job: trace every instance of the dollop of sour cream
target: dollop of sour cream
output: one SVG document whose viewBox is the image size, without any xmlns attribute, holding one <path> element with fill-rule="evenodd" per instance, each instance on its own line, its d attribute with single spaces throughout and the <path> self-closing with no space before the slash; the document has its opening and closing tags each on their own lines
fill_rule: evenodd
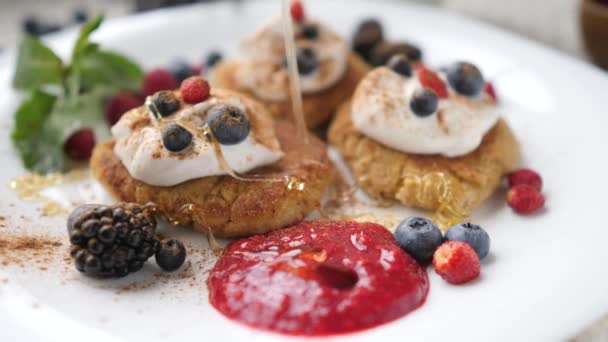
<svg viewBox="0 0 608 342">
<path fill-rule="evenodd" d="M 365 135 L 391 148 L 407 153 L 431 155 L 435 154 L 451 157 L 462 156 L 475 150 L 481 143 L 484 137 L 495 125 L 499 118 L 496 105 L 489 95 L 483 92 L 477 97 L 472 98 L 461 95 L 450 89 L 448 98 L 440 99 L 438 109 L 435 113 L 427 117 L 419 117 L 412 112 L 410 101 L 414 92 L 423 87 L 416 75 L 404 77 L 384 66 L 370 72 L 360 83 L 354 95 L 352 103 L 352 120 L 355 127 Z M 439 77 L 447 84 L 445 75 L 438 73 Z"/>
<path fill-rule="evenodd" d="M 288 72 L 284 63 L 285 51 L 281 18 L 277 17 L 268 22 L 250 36 L 241 41 L 241 57 L 236 78 L 240 86 L 250 91 L 260 98 L 269 101 L 284 101 L 289 97 Z M 303 93 L 308 94 L 322 91 L 336 84 L 344 75 L 347 70 L 349 47 L 345 40 L 318 21 L 309 20 L 304 23 L 294 22 L 295 40 L 297 48 L 309 48 L 313 50 L 319 61 L 319 66 L 313 73 L 306 75 L 300 75 L 301 88 Z M 314 39 L 308 39 L 302 35 L 305 25 L 314 26 L 318 29 L 318 37 Z"/>
<path fill-rule="evenodd" d="M 194 179 L 211 176 L 225 175 L 229 172 L 223 168 L 212 144 L 202 135 L 206 114 L 211 107 L 218 104 L 229 104 L 238 107 L 246 113 L 250 122 L 250 134 L 242 143 L 231 146 L 220 145 L 222 155 L 232 170 L 238 173 L 246 173 L 258 167 L 272 164 L 282 158 L 283 154 L 276 136 L 270 115 L 258 104 L 225 91 L 213 90 L 209 99 L 193 106 L 182 103 L 181 109 L 169 117 L 158 122 L 146 107 L 141 107 L 126 113 L 112 129 L 112 134 L 116 141 L 114 151 L 132 177 L 150 185 L 159 186 L 172 186 Z M 191 146 L 183 152 L 177 153 L 171 152 L 163 147 L 162 126 L 171 121 L 177 122 L 191 131 L 196 130 L 201 134 L 194 134 Z"/>
</svg>

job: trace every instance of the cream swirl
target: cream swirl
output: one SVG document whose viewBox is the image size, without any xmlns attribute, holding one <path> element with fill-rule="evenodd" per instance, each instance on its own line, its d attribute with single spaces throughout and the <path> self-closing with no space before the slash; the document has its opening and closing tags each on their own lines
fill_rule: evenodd
<svg viewBox="0 0 608 342">
<path fill-rule="evenodd" d="M 475 150 L 481 143 L 486 133 L 494 127 L 499 118 L 494 101 L 485 92 L 475 98 L 463 96 L 450 89 L 448 97 L 439 101 L 438 109 L 434 114 L 427 117 L 415 116 L 410 107 L 410 100 L 414 92 L 422 86 L 417 76 L 406 78 L 385 67 L 380 67 L 369 73 L 360 83 L 352 100 L 352 120 L 355 127 L 365 135 L 387 146 L 406 153 L 423 154 L 438 154 L 450 157 L 462 156 Z M 439 75 L 445 82 L 445 75 Z"/>
<path fill-rule="evenodd" d="M 228 171 L 223 169 L 212 144 L 201 135 L 208 109 L 217 104 L 230 104 L 243 110 L 249 118 L 251 130 L 249 135 L 241 144 L 230 146 L 220 146 L 224 158 L 232 170 L 238 173 L 245 173 L 259 167 L 271 164 L 282 158 L 283 154 L 275 134 L 271 118 L 259 104 L 226 91 L 214 90 L 211 97 L 206 101 L 193 106 L 182 104 L 182 108 L 170 117 L 160 122 L 156 121 L 145 106 L 127 112 L 111 130 L 116 142 L 114 151 L 133 178 L 154 186 L 173 186 L 189 180 L 210 176 L 227 175 Z M 194 138 L 190 148 L 181 153 L 174 153 L 164 149 L 161 128 L 168 122 L 176 122 L 194 133 Z"/>
<path fill-rule="evenodd" d="M 289 97 L 288 72 L 284 65 L 285 51 L 282 27 L 280 18 L 274 18 L 250 36 L 244 39 L 241 45 L 241 59 L 236 77 L 239 84 L 262 99 L 270 101 L 283 101 Z M 314 52 L 319 61 L 319 66 L 313 73 L 306 75 L 301 75 L 300 80 L 302 92 L 308 94 L 322 91 L 336 84 L 346 73 L 349 48 L 346 42 L 342 38 L 318 21 L 309 20 L 303 24 L 294 22 L 295 39 L 297 48 L 309 48 Z M 318 31 L 318 37 L 314 39 L 307 39 L 303 33 L 305 26 L 315 26 Z"/>
</svg>

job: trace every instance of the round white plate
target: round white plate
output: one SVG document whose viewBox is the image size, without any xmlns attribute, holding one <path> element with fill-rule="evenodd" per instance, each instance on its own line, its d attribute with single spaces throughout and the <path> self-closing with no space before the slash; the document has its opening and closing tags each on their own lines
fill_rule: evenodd
<svg viewBox="0 0 608 342">
<path fill-rule="evenodd" d="M 504 114 L 520 138 L 526 165 L 541 171 L 546 184 L 547 208 L 543 213 L 529 217 L 516 216 L 504 203 L 504 192 L 498 194 L 475 214 L 475 220 L 488 230 L 492 238 L 492 254 L 483 266 L 481 279 L 467 286 L 449 286 L 429 269 L 431 288 L 426 304 L 419 310 L 397 321 L 366 332 L 339 337 L 349 341 L 460 340 L 472 341 L 565 340 L 608 310 L 608 273 L 603 263 L 608 257 L 605 204 L 608 169 L 606 154 L 608 118 L 608 77 L 599 70 L 508 33 L 441 10 L 389 1 L 341 0 L 309 0 L 308 11 L 348 37 L 361 18 L 375 15 L 383 20 L 391 38 L 406 38 L 421 45 L 429 64 L 436 65 L 459 59 L 473 60 L 494 80 Z M 46 341 L 154 341 L 167 339 L 185 341 L 205 340 L 268 341 L 281 340 L 285 337 L 253 330 L 227 320 L 209 306 L 204 279 L 213 262 L 204 237 L 180 230 L 176 236 L 184 239 L 192 250 L 189 269 L 159 278 L 157 268 L 151 261 L 142 272 L 118 281 L 101 282 L 81 277 L 64 258 L 67 254 L 67 244 L 50 261 L 46 272 L 33 263 L 24 268 L 12 265 L 0 266 L 0 336 L 3 341 L 41 340 Z M 217 48 L 234 57 L 239 38 L 279 11 L 279 1 L 245 2 L 242 8 L 231 3 L 166 10 L 107 22 L 94 38 L 107 46 L 127 53 L 147 67 L 167 64 L 174 56 L 184 56 L 196 62 L 204 52 Z M 0 234 L 47 234 L 65 239 L 64 217 L 40 218 L 38 203 L 21 201 L 6 187 L 0 194 L 0 214 L 9 218 L 0 226 Z M 9 140 L 12 114 L 20 99 L 9 87 L 14 64 L 10 57 L 3 59 L 0 69 L 0 150 L 3 156 L 0 179 L 4 184 L 24 173 Z M 75 30 L 55 35 L 49 41 L 66 56 L 74 40 Z M 97 200 L 102 199 L 91 190 L 91 180 L 70 189 L 73 194 L 83 191 Z"/>
</svg>

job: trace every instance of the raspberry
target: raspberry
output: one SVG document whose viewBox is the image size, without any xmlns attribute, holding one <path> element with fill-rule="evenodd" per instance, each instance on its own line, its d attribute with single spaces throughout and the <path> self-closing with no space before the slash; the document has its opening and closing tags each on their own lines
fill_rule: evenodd
<svg viewBox="0 0 608 342">
<path fill-rule="evenodd" d="M 89 160 L 92 154 L 93 149 L 96 143 L 95 133 L 92 129 L 88 128 L 84 128 L 77 131 L 70 136 L 65 143 L 64 148 L 65 152 L 72 160 L 79 161 L 84 161 Z"/>
<path fill-rule="evenodd" d="M 509 186 L 512 187 L 523 184 L 529 185 L 533 187 L 538 191 L 541 191 L 542 187 L 542 178 L 538 173 L 533 170 L 529 169 L 520 169 L 513 172 L 508 175 Z"/>
<path fill-rule="evenodd" d="M 485 87 L 484 91 L 492 98 L 495 103 L 498 102 L 496 93 L 492 83 L 488 82 L 487 81 Z"/>
<path fill-rule="evenodd" d="M 303 22 L 305 18 L 305 14 L 304 9 L 302 4 L 300 0 L 296 0 L 294 1 L 293 1 L 290 8 L 290 12 L 293 19 L 295 22 L 299 23 Z"/>
<path fill-rule="evenodd" d="M 545 199 L 543 195 L 533 186 L 525 184 L 521 184 L 513 187 L 507 192 L 507 202 L 514 211 L 520 214 L 530 214 L 544 207 Z"/>
<path fill-rule="evenodd" d="M 134 95 L 126 93 L 119 93 L 110 99 L 105 109 L 106 120 L 108 125 L 112 126 L 116 124 L 122 116 L 125 113 L 132 109 L 141 106 L 142 102 L 139 98 Z"/>
<path fill-rule="evenodd" d="M 433 259 L 433 263 L 436 273 L 440 275 L 443 279 L 452 284 L 462 284 L 477 278 L 480 274 L 480 261 L 474 249 L 469 244 L 458 241 L 448 241 L 441 245 L 434 254 Z"/>
<path fill-rule="evenodd" d="M 210 86 L 206 80 L 199 76 L 194 76 L 184 80 L 181 85 L 180 89 L 183 99 L 186 103 L 193 104 L 201 102 L 208 98 L 210 91 Z"/>
<path fill-rule="evenodd" d="M 419 79 L 423 87 L 428 88 L 432 90 L 441 98 L 448 98 L 448 92 L 446 84 L 441 80 L 437 74 L 423 65 L 419 64 L 416 69 Z"/>
<path fill-rule="evenodd" d="M 172 90 L 178 87 L 178 82 L 173 74 L 169 71 L 165 69 L 155 69 L 145 74 L 144 78 L 141 91 L 143 96 L 149 96 L 159 91 L 166 90 Z"/>
</svg>

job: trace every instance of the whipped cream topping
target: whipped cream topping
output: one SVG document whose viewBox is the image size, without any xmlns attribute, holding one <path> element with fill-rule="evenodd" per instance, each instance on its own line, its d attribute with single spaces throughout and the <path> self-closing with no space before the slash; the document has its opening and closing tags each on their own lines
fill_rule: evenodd
<svg viewBox="0 0 608 342">
<path fill-rule="evenodd" d="M 410 100 L 414 92 L 423 87 L 416 75 L 406 78 L 385 67 L 380 67 L 369 73 L 360 83 L 352 100 L 352 120 L 355 127 L 365 135 L 389 147 L 406 153 L 423 154 L 437 154 L 449 157 L 462 156 L 475 150 L 481 143 L 485 134 L 494 127 L 499 118 L 495 104 L 491 98 L 484 92 L 475 99 L 461 95 L 450 89 L 448 98 L 440 99 L 438 109 L 434 114 L 427 117 L 415 116 L 410 107 Z M 439 77 L 447 83 L 445 75 L 438 73 Z"/>
<path fill-rule="evenodd" d="M 182 103 L 181 109 L 170 117 L 158 122 L 145 106 L 127 112 L 111 130 L 116 142 L 114 151 L 133 178 L 154 186 L 173 186 L 189 180 L 211 176 L 226 175 L 228 170 L 223 169 L 212 144 L 202 134 L 207 112 L 215 104 L 228 104 L 236 106 L 243 110 L 248 116 L 251 128 L 249 136 L 241 144 L 230 146 L 220 145 L 223 156 L 230 168 L 238 173 L 246 173 L 258 167 L 272 164 L 282 158 L 283 154 L 275 134 L 272 119 L 259 104 L 226 91 L 213 90 L 209 100 L 192 106 Z M 187 151 L 177 153 L 171 152 L 164 148 L 162 141 L 162 126 L 172 121 L 178 123 L 193 133 L 193 142 Z"/>
<path fill-rule="evenodd" d="M 284 65 L 285 53 L 281 17 L 276 17 L 263 26 L 249 37 L 245 38 L 241 44 L 241 59 L 236 77 L 239 84 L 253 93 L 258 97 L 270 101 L 283 101 L 289 97 L 288 72 Z M 320 64 L 316 71 L 308 75 L 301 75 L 300 80 L 302 92 L 308 94 L 322 91 L 336 84 L 346 72 L 349 47 L 343 39 L 318 21 L 310 20 L 303 24 L 294 22 L 295 40 L 297 48 L 311 48 L 319 59 Z M 301 34 L 305 25 L 315 25 L 318 29 L 319 35 L 317 39 L 307 39 Z"/>
</svg>

